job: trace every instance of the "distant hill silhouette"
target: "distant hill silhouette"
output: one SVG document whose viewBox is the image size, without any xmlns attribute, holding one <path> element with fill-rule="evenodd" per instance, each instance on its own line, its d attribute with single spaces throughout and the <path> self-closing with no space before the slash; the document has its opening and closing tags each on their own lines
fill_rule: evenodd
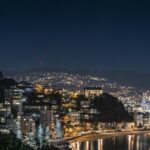
<svg viewBox="0 0 150 150">
<path fill-rule="evenodd" d="M 39 72 L 37 71 L 46 72 L 60 72 L 77 73 L 82 75 L 86 75 L 88 74 L 101 76 L 108 79 L 111 82 L 116 82 L 123 85 L 127 86 L 131 86 L 139 88 L 148 89 L 150 89 L 150 73 L 142 73 L 134 71 L 104 71 L 88 70 L 70 70 L 59 68 L 53 69 L 47 68 L 43 68 L 45 69 L 32 69 L 32 71 Z"/>
<path fill-rule="evenodd" d="M 5 79 L 1 79 L 0 82 L 0 102 L 4 102 L 4 95 L 5 89 L 9 89 L 12 85 L 13 86 L 17 85 L 17 82 L 14 80 L 10 78 L 3 78 Z"/>
<path fill-rule="evenodd" d="M 150 73 L 142 73 L 134 71 L 105 71 L 91 70 L 77 69 L 79 70 L 74 69 L 56 68 L 52 68 L 46 67 L 44 68 L 34 68 L 23 71 L 17 72 L 8 72 L 5 74 L 10 75 L 19 74 L 21 75 L 26 73 L 41 72 L 59 72 L 76 73 L 82 75 L 86 75 L 88 74 L 93 75 L 97 75 L 101 77 L 103 77 L 107 79 L 111 82 L 116 82 L 123 85 L 128 86 L 133 86 L 138 88 L 149 89 L 150 89 Z"/>
<path fill-rule="evenodd" d="M 110 80 L 108 81 L 116 82 L 123 85 L 137 87 L 137 88 L 150 89 L 150 73 L 142 73 L 131 71 L 107 71 L 99 73 L 104 77 L 108 79 Z"/>
<path fill-rule="evenodd" d="M 5 78 L 1 80 L 0 81 L 0 87 L 3 87 L 4 89 L 8 89 L 12 86 L 18 85 L 17 84 L 17 82 L 13 79 L 9 78 Z"/>
<path fill-rule="evenodd" d="M 1 71 L 0 72 L 0 80 L 4 78 L 4 77 Z"/>
</svg>

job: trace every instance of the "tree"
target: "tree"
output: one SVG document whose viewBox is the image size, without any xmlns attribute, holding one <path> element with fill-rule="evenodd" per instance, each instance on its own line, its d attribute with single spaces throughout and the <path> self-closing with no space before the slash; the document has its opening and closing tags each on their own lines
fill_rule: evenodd
<svg viewBox="0 0 150 150">
<path fill-rule="evenodd" d="M 92 100 L 93 104 L 93 105 L 100 113 L 98 117 L 98 120 L 102 122 L 117 122 L 132 121 L 132 118 L 125 109 L 122 103 L 123 102 L 120 102 L 117 98 L 105 93 L 100 96 L 101 97 L 96 97 L 96 98 Z"/>
<path fill-rule="evenodd" d="M 0 150 L 34 150 L 29 146 L 24 144 L 18 139 L 17 139 L 15 135 L 11 133 L 12 134 L 6 134 L 0 133 Z"/>
</svg>

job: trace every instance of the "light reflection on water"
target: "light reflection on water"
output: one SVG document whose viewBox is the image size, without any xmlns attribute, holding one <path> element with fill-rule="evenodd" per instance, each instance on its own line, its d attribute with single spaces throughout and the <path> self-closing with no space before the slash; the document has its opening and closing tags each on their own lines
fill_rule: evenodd
<svg viewBox="0 0 150 150">
<path fill-rule="evenodd" d="M 144 135 L 130 135 L 119 137 L 115 137 L 107 139 L 100 139 L 93 141 L 80 142 L 74 143 L 72 145 L 72 150 L 150 150 L 150 136 L 146 134 L 142 134 Z"/>
</svg>

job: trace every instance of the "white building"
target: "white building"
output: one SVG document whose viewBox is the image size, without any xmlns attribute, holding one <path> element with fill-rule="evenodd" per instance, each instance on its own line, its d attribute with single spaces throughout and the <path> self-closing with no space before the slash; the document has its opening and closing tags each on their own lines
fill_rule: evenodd
<svg viewBox="0 0 150 150">
<path fill-rule="evenodd" d="M 48 107 L 49 106 L 43 106 L 41 110 L 40 111 L 40 123 L 42 126 L 43 127 L 50 126 L 52 115 L 51 117 L 51 112 Z"/>
<path fill-rule="evenodd" d="M 18 88 L 15 86 L 14 86 L 9 89 L 5 90 L 5 104 L 7 105 L 8 104 L 9 105 L 10 104 L 14 106 L 17 106 L 21 104 L 23 97 L 23 90 Z"/>
<path fill-rule="evenodd" d="M 134 115 L 134 122 L 136 126 L 136 127 L 143 126 L 144 125 L 143 118 L 143 114 L 142 113 L 138 113 Z"/>
<path fill-rule="evenodd" d="M 92 97 L 96 97 L 100 96 L 103 92 L 103 91 L 102 87 L 86 87 L 84 90 L 85 97 L 88 98 Z"/>
</svg>

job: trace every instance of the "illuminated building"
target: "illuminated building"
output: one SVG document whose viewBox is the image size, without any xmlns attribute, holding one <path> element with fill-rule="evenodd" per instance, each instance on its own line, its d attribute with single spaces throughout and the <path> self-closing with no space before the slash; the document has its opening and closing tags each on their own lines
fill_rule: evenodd
<svg viewBox="0 0 150 150">
<path fill-rule="evenodd" d="M 87 101 L 82 101 L 80 102 L 81 108 L 89 108 L 90 106 L 90 101 L 88 100 L 89 101 L 85 100 Z"/>
<path fill-rule="evenodd" d="M 40 123 L 42 126 L 43 127 L 50 126 L 52 116 L 51 118 L 51 112 L 48 106 L 43 106 L 41 110 L 40 111 Z"/>
<path fill-rule="evenodd" d="M 133 106 L 126 104 L 124 104 L 124 106 L 127 112 L 129 113 L 133 113 Z"/>
<path fill-rule="evenodd" d="M 68 115 L 70 119 L 70 121 L 72 125 L 79 124 L 80 124 L 80 112 L 72 112 L 68 114 Z"/>
<path fill-rule="evenodd" d="M 133 108 L 133 112 L 143 112 L 143 109 L 141 105 L 135 105 Z"/>
<path fill-rule="evenodd" d="M 145 124 L 143 124 L 143 113 L 138 113 L 134 114 L 134 121 L 136 126 L 138 127 L 142 126 L 141 127 Z"/>
<path fill-rule="evenodd" d="M 143 116 L 143 126 L 146 128 L 150 128 L 150 114 L 148 113 L 144 113 Z"/>
<path fill-rule="evenodd" d="M 146 103 L 142 103 L 142 106 L 143 112 L 150 112 L 150 103 L 148 102 Z"/>
<path fill-rule="evenodd" d="M 102 87 L 87 87 L 84 89 L 85 97 L 88 98 L 96 97 L 100 96 L 103 92 L 103 91 Z"/>
<path fill-rule="evenodd" d="M 5 91 L 5 104 L 8 104 L 9 106 L 9 104 L 13 107 L 17 108 L 19 112 L 21 108 L 21 105 L 23 97 L 23 90 L 18 88 L 15 86 L 14 86 L 9 89 Z"/>
<path fill-rule="evenodd" d="M 0 115 L 4 116 L 5 117 L 9 117 L 11 114 L 11 107 L 9 106 L 0 105 Z"/>
<path fill-rule="evenodd" d="M 29 133 L 33 133 L 34 135 L 35 131 L 35 122 L 32 118 L 24 117 L 21 121 L 21 130 L 23 135 L 28 135 Z"/>
<path fill-rule="evenodd" d="M 48 95 L 54 92 L 54 88 L 48 85 L 44 85 L 43 88 L 44 94 L 47 95 Z"/>
<path fill-rule="evenodd" d="M 34 86 L 36 87 L 35 88 L 38 93 L 43 93 L 43 86 L 38 84 Z"/>
</svg>

